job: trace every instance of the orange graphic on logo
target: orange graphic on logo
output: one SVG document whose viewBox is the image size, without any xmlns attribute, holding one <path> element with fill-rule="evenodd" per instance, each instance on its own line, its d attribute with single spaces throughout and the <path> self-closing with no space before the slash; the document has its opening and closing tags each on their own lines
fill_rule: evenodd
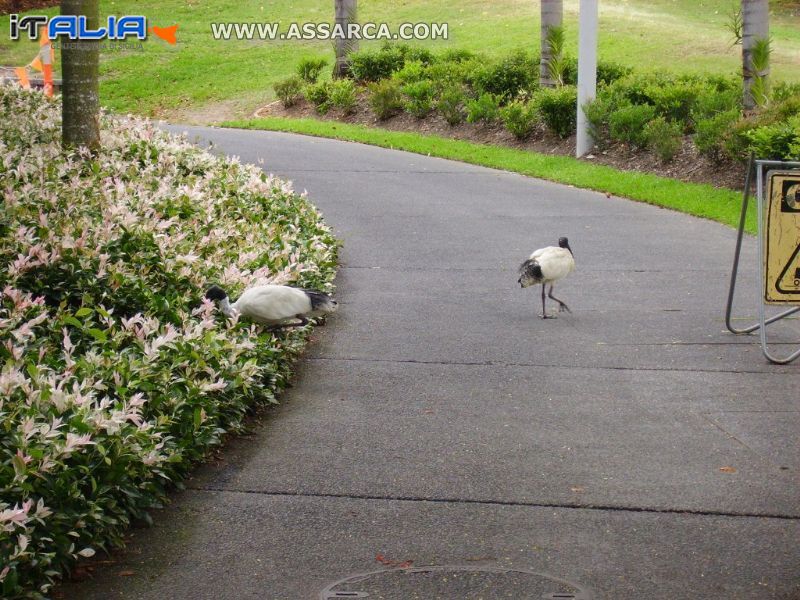
<svg viewBox="0 0 800 600">
<path fill-rule="evenodd" d="M 177 41 L 176 38 L 176 33 L 178 26 L 177 24 L 172 26 L 164 28 L 154 26 L 150 28 L 150 31 L 157 36 L 172 45 L 175 45 Z"/>
</svg>

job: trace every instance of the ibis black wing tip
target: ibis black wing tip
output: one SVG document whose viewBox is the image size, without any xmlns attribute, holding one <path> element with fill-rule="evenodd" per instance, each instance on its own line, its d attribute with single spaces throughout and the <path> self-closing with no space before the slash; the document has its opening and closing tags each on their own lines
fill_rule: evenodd
<svg viewBox="0 0 800 600">
<path fill-rule="evenodd" d="M 335 306 L 336 304 L 332 297 L 328 294 L 318 290 L 301 288 L 304 293 L 309 297 L 312 306 L 312 310 L 324 309 L 328 308 L 332 305 Z"/>
<path fill-rule="evenodd" d="M 519 269 L 519 273 L 521 274 L 539 265 L 538 261 L 535 259 L 527 259 L 520 265 Z"/>
<path fill-rule="evenodd" d="M 519 276 L 529 278 L 534 283 L 540 282 L 543 278 L 543 274 L 541 266 L 537 259 L 527 259 L 520 267 Z"/>
<path fill-rule="evenodd" d="M 517 271 L 521 274 L 525 272 L 528 267 L 531 260 L 529 259 L 521 263 Z"/>
</svg>

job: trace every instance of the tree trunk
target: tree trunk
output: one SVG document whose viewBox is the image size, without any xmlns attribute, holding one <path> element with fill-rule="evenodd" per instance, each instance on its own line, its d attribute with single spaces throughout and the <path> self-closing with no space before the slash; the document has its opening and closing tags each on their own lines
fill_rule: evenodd
<svg viewBox="0 0 800 600">
<path fill-rule="evenodd" d="M 550 66 L 551 54 L 550 47 L 548 43 L 548 34 L 551 27 L 560 27 L 562 23 L 563 7 L 562 0 L 541 0 L 541 49 L 540 72 L 540 85 L 543 87 L 556 87 L 556 82 L 551 78 Z"/>
<path fill-rule="evenodd" d="M 60 37 L 62 65 L 62 146 L 67 147 L 85 146 L 95 150 L 100 145 L 99 116 L 99 41 L 75 40 Z M 96 29 L 99 24 L 99 0 L 61 0 L 61 15 L 86 15 L 88 29 Z"/>
<path fill-rule="evenodd" d="M 742 0 L 742 16 L 743 20 L 742 41 L 743 87 L 744 87 L 743 104 L 745 110 L 752 110 L 757 105 L 752 89 L 756 77 L 768 77 L 769 68 L 757 71 L 753 63 L 753 50 L 758 41 L 769 39 L 769 5 L 768 0 Z"/>
<path fill-rule="evenodd" d="M 349 55 L 358 49 L 358 41 L 355 39 L 343 39 L 337 38 L 335 41 L 336 61 L 333 74 L 335 78 L 340 78 L 348 76 L 350 71 Z M 349 24 L 357 22 L 357 0 L 334 0 L 335 6 L 335 24 L 340 26 L 346 31 Z"/>
</svg>

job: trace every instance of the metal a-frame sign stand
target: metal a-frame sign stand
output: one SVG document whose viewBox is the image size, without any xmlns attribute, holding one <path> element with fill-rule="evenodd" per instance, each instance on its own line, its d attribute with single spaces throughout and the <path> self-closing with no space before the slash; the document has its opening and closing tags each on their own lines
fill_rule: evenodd
<svg viewBox="0 0 800 600">
<path fill-rule="evenodd" d="M 769 349 L 767 338 L 767 326 L 800 311 L 800 162 L 756 160 L 751 156 L 746 179 L 726 310 L 726 326 L 733 334 L 750 334 L 758 329 L 763 353 L 768 360 L 777 364 L 788 364 L 800 357 L 800 348 L 786 357 L 777 357 Z M 732 309 L 736 284 L 738 277 L 740 255 L 750 194 L 751 176 L 755 171 L 758 207 L 758 305 L 759 322 L 741 330 L 732 326 Z M 797 305 L 766 319 L 766 304 L 779 305 Z"/>
</svg>

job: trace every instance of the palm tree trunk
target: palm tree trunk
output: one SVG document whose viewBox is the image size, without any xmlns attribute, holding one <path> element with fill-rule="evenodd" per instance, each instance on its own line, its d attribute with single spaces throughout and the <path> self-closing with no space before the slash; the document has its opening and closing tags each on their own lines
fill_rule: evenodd
<svg viewBox="0 0 800 600">
<path fill-rule="evenodd" d="M 756 77 L 767 77 L 768 69 L 758 72 L 753 63 L 753 49 L 760 40 L 767 40 L 769 36 L 769 5 L 768 0 L 742 0 L 742 16 L 743 20 L 742 41 L 743 87 L 744 87 L 743 104 L 745 110 L 752 110 L 757 105 L 752 89 Z"/>
<path fill-rule="evenodd" d="M 562 23 L 563 8 L 563 4 L 562 0 L 541 0 L 541 49 L 540 72 L 540 85 L 543 87 L 555 87 L 557 82 L 552 79 L 550 70 L 551 50 L 548 41 L 548 35 L 551 27 L 560 27 Z"/>
<path fill-rule="evenodd" d="M 334 77 L 339 78 L 348 76 L 350 72 L 349 55 L 358 49 L 358 41 L 355 39 L 344 39 L 338 38 L 335 40 L 336 62 L 334 68 Z M 335 23 L 340 26 L 346 31 L 349 24 L 357 21 L 357 0 L 335 0 Z"/>
<path fill-rule="evenodd" d="M 62 39 L 62 146 L 67 147 L 83 146 L 95 149 L 100 146 L 99 116 L 99 41 L 75 40 Z M 96 29 L 99 23 L 99 0 L 61 0 L 61 15 L 85 15 L 87 19 L 87 28 Z"/>
</svg>

